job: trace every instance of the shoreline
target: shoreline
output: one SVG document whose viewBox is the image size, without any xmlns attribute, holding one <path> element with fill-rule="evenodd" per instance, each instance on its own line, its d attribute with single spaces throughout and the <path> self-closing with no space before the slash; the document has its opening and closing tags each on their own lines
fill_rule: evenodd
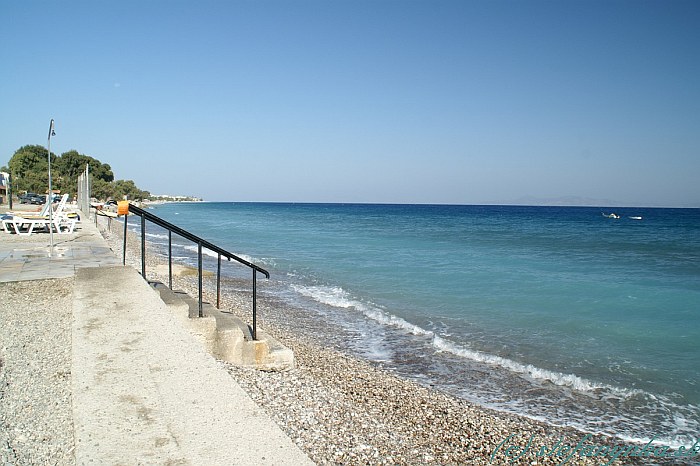
<svg viewBox="0 0 700 466">
<path fill-rule="evenodd" d="M 537 455 L 542 451 L 551 450 L 553 445 L 576 445 L 584 439 L 586 445 L 633 445 L 616 438 L 586 433 L 570 427 L 560 427 L 521 416 L 490 409 L 402 377 L 375 364 L 357 358 L 286 328 L 282 318 L 268 318 L 266 311 L 262 317 L 262 327 L 295 352 L 297 368 L 283 373 L 267 373 L 223 364 L 231 375 L 275 420 L 290 437 L 318 464 L 499 464 L 514 460 L 513 452 L 519 447 L 524 455 L 512 464 L 561 464 L 563 457 Z M 241 280 L 222 278 L 222 305 L 250 323 L 250 291 L 233 291 Z M 168 263 L 157 255 L 147 240 L 147 276 L 167 283 L 167 277 L 157 273 L 158 266 Z M 140 269 L 140 239 L 131 233 L 132 240 L 127 242 L 127 264 Z M 112 225 L 112 234 L 105 234 L 106 225 L 99 225 L 103 235 L 117 255 L 121 256 L 121 229 Z M 174 288 L 181 288 L 193 297 L 197 294 L 196 277 L 174 277 Z M 215 298 L 215 282 L 204 279 L 204 300 Z M 259 295 L 259 306 L 265 310 L 279 308 L 275 300 Z M 601 464 L 600 459 L 578 456 L 573 464 Z M 648 464 L 649 459 L 626 458 L 621 464 Z M 528 445 L 537 445 L 537 450 L 524 451 Z"/>
</svg>

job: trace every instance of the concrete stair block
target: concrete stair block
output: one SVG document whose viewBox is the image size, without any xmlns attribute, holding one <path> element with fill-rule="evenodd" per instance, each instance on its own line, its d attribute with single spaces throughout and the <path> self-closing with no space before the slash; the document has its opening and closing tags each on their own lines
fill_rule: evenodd
<svg viewBox="0 0 700 466">
<path fill-rule="evenodd" d="M 228 311 L 217 309 L 209 303 L 203 303 L 202 308 L 203 317 L 199 317 L 198 301 L 183 292 L 170 290 L 167 286 L 159 282 L 150 282 L 151 286 L 158 292 L 162 300 L 172 312 L 176 314 L 185 327 L 201 341 L 209 352 L 218 359 L 243 367 L 253 367 L 260 370 L 269 371 L 282 371 L 292 369 L 294 365 L 294 353 L 264 331 L 257 329 L 257 340 L 253 340 L 250 327 L 239 318 Z"/>
</svg>

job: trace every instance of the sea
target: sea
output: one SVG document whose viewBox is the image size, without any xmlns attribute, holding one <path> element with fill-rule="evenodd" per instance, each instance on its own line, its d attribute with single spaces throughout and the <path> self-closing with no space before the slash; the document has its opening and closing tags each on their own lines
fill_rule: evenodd
<svg viewBox="0 0 700 466">
<path fill-rule="evenodd" d="M 258 275 L 258 294 L 276 305 L 258 305 L 263 327 L 266 319 L 280 321 L 318 342 L 372 362 L 399 375 L 490 408 L 630 441 L 655 441 L 669 446 L 692 445 L 700 430 L 700 209 L 445 205 L 418 205 L 206 202 L 165 204 L 152 207 L 150 212 L 270 271 L 270 280 Z M 196 246 L 173 235 L 174 260 L 196 265 Z M 146 224 L 146 237 L 165 255 L 168 237 L 158 226 Z M 233 279 L 252 278 L 249 268 L 223 261 L 222 274 Z M 216 254 L 205 250 L 205 269 L 216 270 Z M 131 220 L 130 227 L 137 232 L 139 223 Z"/>
</svg>

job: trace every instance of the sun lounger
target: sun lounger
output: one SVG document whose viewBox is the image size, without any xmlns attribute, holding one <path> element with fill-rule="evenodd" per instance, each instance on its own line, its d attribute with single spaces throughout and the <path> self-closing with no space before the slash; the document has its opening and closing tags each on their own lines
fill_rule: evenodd
<svg viewBox="0 0 700 466">
<path fill-rule="evenodd" d="M 3 220 L 3 226 L 6 232 L 11 232 L 14 230 L 15 234 L 26 236 L 31 235 L 34 231 L 36 227 L 40 227 L 41 229 L 48 228 L 52 225 L 55 225 L 55 221 L 47 219 L 28 219 L 16 216 L 9 220 Z"/>
<path fill-rule="evenodd" d="M 73 232 L 76 224 L 79 218 L 69 216 L 64 210 L 68 195 L 66 193 L 62 198 L 57 207 L 55 212 L 52 212 L 51 219 L 49 216 L 23 215 L 13 215 L 12 218 L 2 220 L 2 225 L 4 230 L 9 233 L 13 232 L 19 235 L 27 236 L 32 234 L 36 228 L 49 231 L 51 229 L 60 234 L 69 234 Z"/>
<path fill-rule="evenodd" d="M 39 230 L 44 230 L 49 231 L 49 227 L 55 232 L 61 234 L 69 234 L 73 232 L 78 221 L 77 217 L 58 216 L 50 220 L 47 218 L 25 218 L 16 216 L 9 219 L 2 220 L 2 225 L 4 230 L 9 233 L 13 232 L 19 235 L 27 236 Z"/>
<path fill-rule="evenodd" d="M 47 201 L 42 207 L 41 211 L 35 213 L 26 211 L 9 211 L 4 214 L 6 215 L 14 216 L 35 217 L 43 217 L 48 216 L 48 210 L 51 203 Z"/>
</svg>

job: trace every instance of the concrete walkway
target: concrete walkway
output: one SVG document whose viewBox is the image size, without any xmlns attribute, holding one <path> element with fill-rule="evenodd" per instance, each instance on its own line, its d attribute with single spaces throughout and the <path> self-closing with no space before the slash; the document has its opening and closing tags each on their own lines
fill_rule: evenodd
<svg viewBox="0 0 700 466">
<path fill-rule="evenodd" d="M 74 275 L 72 344 L 72 377 L 76 464 L 168 464 L 223 465 L 248 464 L 293 465 L 313 464 L 273 421 L 179 323 L 158 296 L 133 268 L 123 266 L 93 225 L 84 221 L 79 232 L 62 237 L 56 234 L 54 250 L 50 255 L 46 243 L 48 234 L 39 234 L 21 238 L 0 231 L 0 282 L 64 277 Z"/>
<path fill-rule="evenodd" d="M 80 222 L 73 234 L 54 234 L 53 250 L 50 246 L 50 238 L 48 233 L 36 233 L 29 236 L 20 236 L 3 231 L 0 225 L 0 282 L 34 280 L 52 278 L 63 278 L 73 276 L 76 269 L 87 267 L 97 267 L 121 264 L 119 259 L 111 250 L 94 225 L 87 222 Z"/>
</svg>

